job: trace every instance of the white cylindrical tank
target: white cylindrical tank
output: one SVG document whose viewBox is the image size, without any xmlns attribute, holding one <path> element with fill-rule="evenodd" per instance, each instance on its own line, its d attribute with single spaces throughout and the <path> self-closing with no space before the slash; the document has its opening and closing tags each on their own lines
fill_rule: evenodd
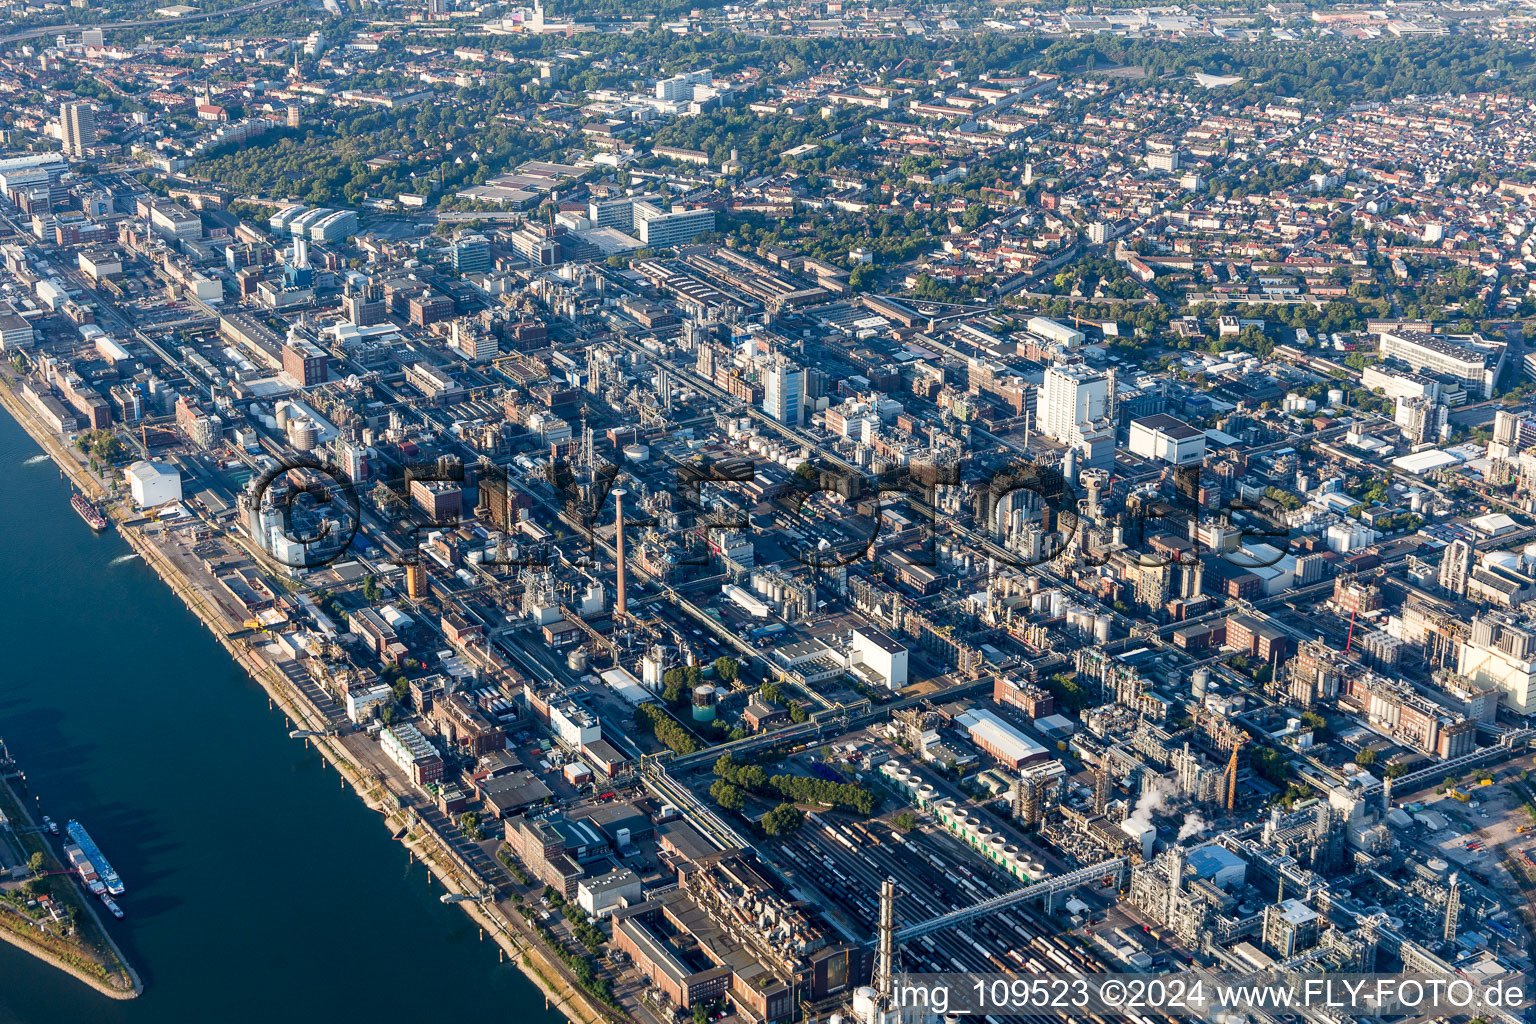
<svg viewBox="0 0 1536 1024">
<path fill-rule="evenodd" d="M 1203 698 L 1207 693 L 1210 675 L 1208 667 L 1202 666 L 1195 669 L 1191 676 L 1191 685 L 1192 695 L 1197 698 Z"/>
<path fill-rule="evenodd" d="M 633 462 L 641 463 L 649 461 L 650 455 L 650 449 L 648 445 L 635 443 L 635 444 L 626 445 L 623 449 L 623 454 L 626 460 Z"/>
<path fill-rule="evenodd" d="M 1344 400 L 1344 393 L 1342 389 L 1330 389 L 1327 394 L 1327 398 L 1330 405 L 1335 406 L 1342 405 Z"/>
<path fill-rule="evenodd" d="M 1111 620 L 1109 616 L 1101 614 L 1095 617 L 1094 628 L 1094 633 L 1096 641 L 1100 643 L 1104 643 L 1108 641 L 1110 637 L 1110 632 Z"/>
<path fill-rule="evenodd" d="M 1507 551 L 1492 551 L 1483 556 L 1483 562 L 1485 566 L 1492 567 L 1496 566 L 1518 571 L 1520 567 L 1520 557 L 1513 552 Z"/>
<path fill-rule="evenodd" d="M 319 435 L 318 427 L 313 421 L 306 418 L 289 419 L 287 430 L 290 446 L 299 451 L 312 451 L 317 447 Z"/>
<path fill-rule="evenodd" d="M 864 1024 L 877 1024 L 878 1008 L 878 996 L 876 990 L 868 986 L 861 986 L 855 990 L 853 997 L 853 1011 Z"/>
<path fill-rule="evenodd" d="M 586 651 L 580 648 L 576 648 L 569 653 L 566 660 L 568 667 L 574 671 L 583 671 L 587 668 L 588 658 Z"/>
</svg>

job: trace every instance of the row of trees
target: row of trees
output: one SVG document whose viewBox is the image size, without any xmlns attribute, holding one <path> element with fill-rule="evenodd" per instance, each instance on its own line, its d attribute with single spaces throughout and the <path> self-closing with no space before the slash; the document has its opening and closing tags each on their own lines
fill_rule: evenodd
<svg viewBox="0 0 1536 1024">
<path fill-rule="evenodd" d="M 745 793 L 773 794 L 789 801 L 838 808 L 867 816 L 874 813 L 879 803 L 878 797 L 871 791 L 855 784 L 788 774 L 768 775 L 761 766 L 736 762 L 727 752 L 719 758 L 712 769 L 718 781 L 711 786 L 711 795 L 724 806 L 721 796 L 732 802 L 742 801 L 729 809 L 741 809 Z"/>
<path fill-rule="evenodd" d="M 651 733 L 667 748 L 679 754 L 692 754 L 700 749 L 700 743 L 663 708 L 654 702 L 648 702 L 637 706 L 635 713 L 635 722 L 640 731 Z"/>
</svg>

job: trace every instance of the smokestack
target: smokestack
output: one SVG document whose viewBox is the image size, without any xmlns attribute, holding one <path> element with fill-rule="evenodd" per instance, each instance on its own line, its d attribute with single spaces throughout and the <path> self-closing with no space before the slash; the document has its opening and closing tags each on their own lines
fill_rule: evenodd
<svg viewBox="0 0 1536 1024">
<path fill-rule="evenodd" d="M 1182 886 L 1182 878 L 1185 866 L 1185 855 L 1182 847 L 1175 846 L 1169 852 L 1169 883 L 1164 923 L 1171 928 L 1177 913 L 1178 902 Z"/>
<path fill-rule="evenodd" d="M 1386 822 L 1391 810 L 1393 784 L 1393 780 L 1391 776 L 1384 776 L 1383 781 L 1383 797 L 1382 808 L 1383 822 Z"/>
<path fill-rule="evenodd" d="M 894 903 L 896 896 L 895 882 L 888 878 L 881 883 L 879 922 L 877 937 L 875 976 L 875 988 L 880 1000 L 880 1006 L 884 1008 L 891 1005 L 894 958 Z"/>
<path fill-rule="evenodd" d="M 615 522 L 617 571 L 617 592 L 615 606 L 615 615 L 624 616 L 627 612 L 625 555 L 623 499 L 627 492 L 621 487 L 612 492 L 615 500 L 616 518 Z"/>
</svg>

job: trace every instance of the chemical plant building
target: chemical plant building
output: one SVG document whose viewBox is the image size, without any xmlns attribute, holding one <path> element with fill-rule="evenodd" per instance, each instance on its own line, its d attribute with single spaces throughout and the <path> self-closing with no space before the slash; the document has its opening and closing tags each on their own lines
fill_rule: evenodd
<svg viewBox="0 0 1536 1024">
<path fill-rule="evenodd" d="M 1113 469 L 1115 435 L 1113 399 L 1115 384 L 1113 371 L 1100 371 L 1081 364 L 1050 366 L 1046 371 L 1039 401 L 1038 416 L 1040 431 L 1075 452 L 1080 468 Z"/>
<path fill-rule="evenodd" d="M 789 1020 L 798 1001 L 820 1000 L 849 990 L 857 979 L 867 977 L 869 951 L 841 942 L 814 914 L 813 906 L 778 891 L 748 852 L 727 849 L 678 868 L 678 888 L 613 914 L 613 943 L 679 1008 L 684 1010 L 724 997 L 748 1020 L 767 1023 Z"/>
<path fill-rule="evenodd" d="M 1145 968 L 1346 954 L 1368 925 L 1385 949 L 1488 978 L 1521 969 L 1530 949 L 1498 864 L 1452 834 L 1519 811 L 1518 773 L 1536 739 L 1516 716 L 1536 713 L 1536 394 L 1507 389 L 1473 416 L 1507 356 L 1476 334 L 1427 334 L 1464 319 L 1438 283 L 1450 275 L 1473 324 L 1518 324 L 1536 287 L 1526 245 L 1536 103 L 1510 90 L 1371 103 L 1228 105 L 1220 88 L 1169 99 L 1159 84 L 995 66 L 935 81 L 889 74 L 859 44 L 901 23 L 914 54 L 987 27 L 933 10 L 759 12 L 787 32 L 846 53 L 810 68 L 754 58 L 688 74 L 658 32 L 599 84 L 565 43 L 512 55 L 477 37 L 496 30 L 434 4 L 376 12 L 377 25 L 456 41 L 401 50 L 367 32 L 334 42 L 318 73 L 270 83 L 290 41 L 219 43 L 220 74 L 194 83 L 155 47 L 51 46 L 0 71 L 19 108 L 0 138 L 0 191 L 26 241 L 0 245 L 0 347 L 33 430 L 100 452 L 110 430 L 128 468 L 97 457 L 105 514 L 165 553 L 231 634 L 262 631 L 250 654 L 305 684 L 297 698 L 332 746 L 423 812 L 411 828 L 471 854 L 460 814 L 475 813 L 485 833 L 475 871 L 507 898 L 466 907 L 501 925 L 547 885 L 581 909 L 599 990 L 610 981 L 625 1014 L 666 1021 L 722 1003 L 740 1021 L 894 1024 L 870 968 L 889 898 L 904 929 L 898 972 Z M 288 108 L 429 102 L 441 115 L 411 138 L 438 153 L 472 205 L 461 210 L 405 147 L 364 160 L 345 209 L 227 202 L 261 184 Z M 1011 15 L 1023 31 L 1154 33 L 1160 48 L 1243 31 L 1249 11 Z M 299 471 L 261 497 L 263 471 L 298 456 L 355 483 L 360 526 L 325 565 L 295 538 L 349 520 L 348 502 L 305 501 L 286 531 L 283 504 L 317 476 Z M 151 145 L 131 112 L 96 106 L 102 138 L 88 145 L 39 91 L 94 75 L 120 79 L 167 127 Z M 1410 46 L 1402 4 L 1326 33 L 1328 51 Z M 497 60 L 523 61 L 550 102 L 484 106 Z M 1240 148 L 1267 185 L 1237 202 L 1208 184 Z M 1456 34 L 1525 34 L 1512 7 L 1455 22 Z M 250 189 L 177 175 L 194 166 L 240 167 Z M 209 118 L 238 103 L 247 113 L 238 151 Z M 1314 10 L 1265 13 L 1310 47 Z M 495 121 L 508 143 L 491 150 L 453 127 Z M 724 218 L 782 228 L 707 242 Z M 1531 862 L 1536 835 L 1504 830 L 1511 863 Z M 732 150 L 760 117 L 783 145 Z M 418 84 L 384 95 L 356 79 L 397 72 Z M 510 34 L 544 27 L 516 7 L 492 18 Z M 1363 320 L 1386 299 L 1423 320 Z M 1491 879 L 1458 891 L 1450 860 Z M 859 480 L 805 500 L 836 468 Z M 1487 156 L 1486 189 L 1453 172 Z M 975 904 L 1041 882 L 1028 903 Z M 889 173 L 905 153 L 927 153 L 913 174 Z M 1472 792 L 1433 794 L 1448 774 Z M 1341 202 L 1345 186 L 1383 200 Z"/>
<path fill-rule="evenodd" d="M 1178 466 L 1201 464 L 1205 456 L 1206 440 L 1205 433 L 1170 415 L 1158 414 L 1130 421 L 1129 449 L 1134 455 Z"/>
<path fill-rule="evenodd" d="M 850 649 L 850 672 L 864 679 L 871 686 L 895 690 L 908 685 L 908 649 L 884 633 L 871 628 L 861 628 L 853 631 Z"/>
<path fill-rule="evenodd" d="M 1030 738 L 989 710 L 982 708 L 973 708 L 955 717 L 954 721 L 977 747 L 1010 769 L 1015 769 L 1049 755 L 1046 748 Z"/>
<path fill-rule="evenodd" d="M 182 490 L 180 474 L 174 466 L 165 462 L 142 460 L 130 464 L 123 472 L 134 504 L 141 509 L 157 507 L 182 500 Z"/>
<path fill-rule="evenodd" d="M 413 725 L 407 723 L 388 726 L 380 732 L 380 748 L 388 758 L 408 774 L 417 786 L 424 787 L 443 778 L 444 763 L 436 747 Z"/>
</svg>

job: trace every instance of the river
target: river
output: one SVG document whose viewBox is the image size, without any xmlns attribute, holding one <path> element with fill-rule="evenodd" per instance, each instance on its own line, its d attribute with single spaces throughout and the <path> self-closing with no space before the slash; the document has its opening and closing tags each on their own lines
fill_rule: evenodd
<svg viewBox="0 0 1536 1024">
<path fill-rule="evenodd" d="M 361 1020 L 418 1024 L 513 1017 L 523 1024 L 551 1024 L 563 1020 L 513 964 L 498 964 L 497 950 L 460 909 L 439 903 L 442 890 L 313 751 L 287 737 L 281 712 L 268 710 L 268 699 L 114 531 L 95 535 L 68 505 L 70 486 L 19 426 L 0 410 L 0 736 L 26 772 L 40 812 L 84 823 L 124 880 L 123 922 L 100 916 L 144 981 L 146 993 L 132 1001 L 112 1001 L 18 949 L 0 942 L 0 1024 L 154 1024 Z"/>
</svg>

